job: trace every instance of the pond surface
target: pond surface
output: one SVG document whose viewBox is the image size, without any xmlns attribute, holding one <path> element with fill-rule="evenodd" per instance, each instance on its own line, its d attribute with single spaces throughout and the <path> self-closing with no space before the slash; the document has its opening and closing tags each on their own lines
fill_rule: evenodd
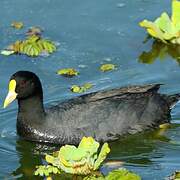
<svg viewBox="0 0 180 180">
<path fill-rule="evenodd" d="M 164 83 L 160 90 L 163 93 L 171 94 L 180 92 L 180 68 L 178 63 L 168 51 L 163 56 L 156 56 L 150 59 L 150 64 L 140 63 L 145 62 L 142 57 L 143 51 L 149 52 L 152 48 L 153 41 L 151 40 L 144 44 L 143 42 L 146 36 L 145 30 L 139 27 L 138 23 L 145 18 L 152 20 L 165 10 L 170 13 L 170 5 L 171 1 L 153 0 L 131 0 L 127 1 L 123 0 L 91 0 L 87 1 L 81 0 L 30 0 L 18 0 L 14 1 L 10 0 L 1 0 L 0 3 L 0 49 L 2 49 L 11 43 L 18 39 L 23 39 L 25 33 L 30 26 L 41 26 L 44 30 L 43 36 L 55 41 L 59 43 L 58 51 L 49 57 L 29 58 L 25 56 L 0 56 L 0 77 L 1 87 L 0 92 L 1 96 L 0 101 L 2 105 L 7 92 L 8 81 L 11 74 L 19 70 L 29 70 L 35 72 L 40 78 L 43 85 L 45 101 L 45 105 L 53 104 L 53 102 L 73 97 L 78 95 L 70 92 L 69 88 L 74 84 L 82 84 L 86 82 L 91 82 L 95 86 L 88 92 L 104 89 L 136 84 L 157 83 Z M 172 111 L 172 128 L 165 131 L 155 131 L 126 137 L 116 142 L 110 143 L 111 148 L 110 159 L 123 161 L 125 167 L 138 173 L 145 179 L 154 180 L 158 180 L 163 179 L 175 170 L 180 168 L 180 104 L 177 104 Z M 6 109 L 0 108 L 0 179 L 34 179 L 32 173 L 36 165 L 42 163 L 41 155 L 45 152 L 50 151 L 50 147 L 42 150 L 42 145 L 38 145 L 31 142 L 24 141 L 17 136 L 16 129 L 17 103 L 14 103 Z M 68 79 L 55 75 L 59 68 L 74 67 L 82 73 L 77 77 Z M 117 64 L 118 70 L 106 73 L 101 73 L 98 69 L 101 64 L 106 62 Z M 22 21 L 26 26 L 21 30 L 15 30 L 10 27 L 11 21 Z M 104 166 L 103 171 L 108 171 Z"/>
</svg>

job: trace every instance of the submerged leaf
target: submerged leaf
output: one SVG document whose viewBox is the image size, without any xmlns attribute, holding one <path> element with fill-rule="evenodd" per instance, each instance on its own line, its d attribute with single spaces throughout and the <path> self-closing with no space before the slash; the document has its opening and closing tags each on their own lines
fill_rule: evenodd
<svg viewBox="0 0 180 180">
<path fill-rule="evenodd" d="M 90 83 L 85 83 L 83 86 L 86 90 L 92 88 L 93 85 Z"/>
<path fill-rule="evenodd" d="M 63 68 L 65 69 L 61 69 L 57 71 L 57 74 L 67 77 L 71 77 L 76 76 L 80 73 L 78 71 L 72 68 Z"/>
<path fill-rule="evenodd" d="M 112 64 L 104 64 L 100 66 L 100 69 L 102 72 L 114 70 L 116 67 L 116 65 Z"/>
<path fill-rule="evenodd" d="M 22 29 L 23 27 L 23 23 L 21 22 L 15 22 L 17 21 L 13 22 L 12 21 L 11 25 L 13 28 L 18 29 Z"/>
<path fill-rule="evenodd" d="M 131 172 L 124 168 L 119 168 L 121 169 L 114 170 L 108 174 L 105 178 L 107 180 L 119 180 L 117 179 L 122 180 L 141 180 L 141 177 L 138 175 L 132 172 Z"/>
</svg>

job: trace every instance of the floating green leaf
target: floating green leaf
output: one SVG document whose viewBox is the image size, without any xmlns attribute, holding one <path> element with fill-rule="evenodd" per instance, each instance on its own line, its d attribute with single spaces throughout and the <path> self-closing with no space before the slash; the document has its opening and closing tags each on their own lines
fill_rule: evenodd
<svg viewBox="0 0 180 180">
<path fill-rule="evenodd" d="M 75 93 L 81 93 L 85 92 L 89 89 L 92 88 L 93 85 L 90 83 L 85 83 L 85 84 L 81 86 L 75 85 L 74 84 L 71 88 L 71 91 Z"/>
<path fill-rule="evenodd" d="M 81 87 L 77 85 L 73 85 L 71 88 L 71 91 L 75 93 L 80 93 L 81 91 Z"/>
<path fill-rule="evenodd" d="M 90 83 L 85 83 L 83 86 L 86 90 L 92 88 L 93 85 Z"/>
<path fill-rule="evenodd" d="M 83 137 L 78 147 L 76 148 L 75 146 L 69 145 L 62 146 L 56 156 L 50 155 L 46 155 L 46 161 L 51 164 L 55 167 L 57 167 L 67 173 L 74 174 L 79 174 L 84 175 L 89 174 L 93 172 L 99 168 L 102 162 L 103 162 L 107 155 L 110 151 L 108 144 L 106 143 L 103 145 L 99 155 L 96 153 L 98 153 L 99 143 L 95 141 L 92 137 Z"/>
<path fill-rule="evenodd" d="M 13 22 L 12 21 L 11 25 L 13 28 L 18 29 L 22 29 L 24 25 L 23 24 L 22 22 L 15 22 L 17 21 Z"/>
<path fill-rule="evenodd" d="M 146 20 L 141 21 L 139 24 L 142 27 L 146 28 L 147 32 L 153 37 L 158 39 L 165 43 L 169 42 L 177 44 L 180 44 L 180 1 L 176 0 L 172 0 L 172 13 L 171 20 L 169 17 L 167 13 L 166 12 L 162 13 L 160 17 L 158 18 L 153 22 Z"/>
<path fill-rule="evenodd" d="M 19 54 L 26 54 L 28 56 L 35 57 L 40 55 L 44 52 L 49 53 L 47 54 L 53 53 L 56 49 L 56 47 L 54 43 L 49 40 L 43 39 L 39 36 L 35 35 L 31 35 L 33 36 L 28 36 L 26 40 L 20 41 L 19 40 L 9 46 L 8 45 L 7 51 L 14 51 L 14 53 Z"/>
<path fill-rule="evenodd" d="M 37 170 L 35 171 L 35 175 L 44 176 L 49 177 L 49 175 L 54 175 L 58 174 L 57 178 L 62 179 L 73 179 L 73 177 L 78 180 L 115 180 L 119 179 L 124 180 L 141 180 L 140 176 L 124 168 L 120 168 L 112 171 L 113 172 L 109 172 L 107 176 L 104 176 L 101 172 L 97 171 L 101 164 L 103 162 L 107 155 L 110 151 L 110 149 L 107 143 L 104 144 L 101 149 L 99 154 L 98 156 L 98 151 L 100 144 L 91 137 L 83 137 L 78 147 L 76 147 L 72 145 L 66 145 L 61 147 L 59 151 L 57 151 L 51 155 L 46 155 L 46 161 L 52 165 L 42 166 L 37 166 Z"/>
<path fill-rule="evenodd" d="M 172 18 L 171 16 L 172 21 L 175 26 L 180 26 L 180 1 L 176 0 L 172 0 Z"/>
<path fill-rule="evenodd" d="M 61 69 L 57 71 L 57 74 L 67 77 L 71 77 L 76 76 L 80 73 L 78 71 L 72 68 L 63 68 L 65 69 Z"/>
<path fill-rule="evenodd" d="M 103 72 L 114 70 L 116 67 L 116 65 L 112 64 L 104 64 L 100 66 L 100 70 Z"/>
<path fill-rule="evenodd" d="M 37 168 L 35 172 L 34 171 L 34 175 L 45 176 L 47 177 L 48 176 L 51 174 L 60 174 L 60 170 L 58 168 L 51 165 L 46 165 L 48 166 L 42 165 L 35 167 Z"/>
<path fill-rule="evenodd" d="M 105 180 L 119 180 L 117 179 L 122 180 L 141 180 L 141 177 L 138 175 L 132 172 L 131 172 L 124 168 L 120 168 L 120 169 L 115 170 L 109 173 L 105 178 Z"/>
<path fill-rule="evenodd" d="M 110 151 L 110 149 L 107 143 L 106 143 L 102 146 L 101 151 L 98 157 L 95 162 L 94 166 L 94 170 L 96 170 L 100 167 L 101 163 L 105 160 L 107 155 Z"/>
<path fill-rule="evenodd" d="M 38 44 L 39 48 L 42 48 L 42 51 L 46 51 L 48 53 L 54 53 L 52 52 L 56 51 L 56 47 L 54 43 L 49 40 L 44 39 L 40 39 L 37 43 L 37 46 Z"/>
</svg>

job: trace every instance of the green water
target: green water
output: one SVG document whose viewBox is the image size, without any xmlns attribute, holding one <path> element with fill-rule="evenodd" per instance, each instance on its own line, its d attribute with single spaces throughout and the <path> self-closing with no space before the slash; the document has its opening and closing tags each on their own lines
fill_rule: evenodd
<svg viewBox="0 0 180 180">
<path fill-rule="evenodd" d="M 41 26 L 44 30 L 43 36 L 55 41 L 59 43 L 58 51 L 49 57 L 28 58 L 25 56 L 10 56 L 8 57 L 0 56 L 0 104 L 2 104 L 7 92 L 8 81 L 11 74 L 19 70 L 29 70 L 35 72 L 40 78 L 43 84 L 45 101 L 45 105 L 50 105 L 57 101 L 77 96 L 77 94 L 72 94 L 68 89 L 74 84 L 82 84 L 86 82 L 91 82 L 95 86 L 89 91 L 94 91 L 103 89 L 136 84 L 157 83 L 164 83 L 160 91 L 163 93 L 171 94 L 180 92 L 180 69 L 178 61 L 176 60 L 179 55 L 179 50 L 175 50 L 158 44 L 154 45 L 152 39 L 144 44 L 143 42 L 146 36 L 145 31 L 138 26 L 138 22 L 146 18 L 153 20 L 155 17 L 159 16 L 162 11 L 170 12 L 170 0 L 165 1 L 159 0 L 131 0 L 127 1 L 123 0 L 91 0 L 87 1 L 79 0 L 30 0 L 18 0 L 14 1 L 10 0 L 0 0 L 0 7 L 1 9 L 0 14 L 1 18 L 0 23 L 0 50 L 16 40 L 24 38 L 24 34 L 30 26 Z M 136 172 L 144 178 L 142 179 L 157 180 L 163 179 L 177 169 L 180 169 L 180 158 L 179 154 L 180 150 L 180 105 L 178 104 L 172 109 L 172 128 L 165 131 L 156 131 L 130 136 L 109 144 L 112 150 L 108 158 L 110 160 L 119 160 L 123 162 L 125 167 Z M 16 129 L 17 103 L 13 103 L 8 109 L 0 108 L 0 179 L 37 179 L 32 175 L 36 165 L 42 163 L 45 152 L 50 152 L 55 148 L 51 147 L 45 147 L 40 144 L 24 141 L 17 136 Z M 55 75 L 58 68 L 73 67 L 79 70 L 81 74 L 77 77 L 68 79 Z M 117 64 L 119 68 L 115 71 L 106 73 L 101 73 L 97 70 L 101 64 L 106 62 Z M 25 26 L 22 30 L 15 30 L 10 27 L 11 21 L 20 21 L 24 22 Z M 101 170 L 106 173 L 111 170 L 109 167 L 103 166 Z M 162 57 L 162 51 L 165 52 Z"/>
</svg>

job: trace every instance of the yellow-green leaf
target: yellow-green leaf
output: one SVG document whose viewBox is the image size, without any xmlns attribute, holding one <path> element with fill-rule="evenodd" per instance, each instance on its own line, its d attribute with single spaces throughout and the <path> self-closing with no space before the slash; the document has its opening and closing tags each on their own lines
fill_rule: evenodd
<svg viewBox="0 0 180 180">
<path fill-rule="evenodd" d="M 86 90 L 92 88 L 93 85 L 90 83 L 85 83 L 83 86 Z"/>
<path fill-rule="evenodd" d="M 26 39 L 22 41 L 17 40 L 16 42 L 8 46 L 8 50 L 14 51 L 15 53 L 20 54 L 25 54 L 29 56 L 34 57 L 38 56 L 44 52 L 48 53 L 53 53 L 56 49 L 56 47 L 54 43 L 48 40 L 44 39 L 43 40 L 40 36 L 34 35 L 30 36 L 28 36 L 27 39 Z M 4 55 L 6 53 L 5 51 Z"/>
<path fill-rule="evenodd" d="M 167 42 L 164 40 L 163 33 L 157 26 L 156 24 L 152 22 L 147 20 L 144 20 L 142 21 L 138 24 L 142 27 L 146 28 L 149 34 L 153 37 L 157 38 L 161 40 L 165 43 Z"/>
<path fill-rule="evenodd" d="M 179 40 L 176 40 L 180 38 L 180 1 L 178 0 L 172 0 L 172 13 L 171 20 L 169 17 L 167 13 L 165 12 L 163 12 L 159 18 L 158 18 L 153 22 L 145 20 L 140 22 L 139 25 L 142 27 L 146 28 L 147 32 L 153 37 L 158 39 L 165 43 L 169 43 L 180 44 Z"/>
<path fill-rule="evenodd" d="M 61 69 L 57 71 L 57 74 L 68 77 L 70 77 L 76 76 L 80 73 L 78 71 L 73 68 L 63 68 L 65 69 Z"/>
<path fill-rule="evenodd" d="M 50 155 L 47 154 L 45 157 L 46 161 L 51 164 L 53 164 L 54 160 L 54 157 Z"/>
<path fill-rule="evenodd" d="M 75 93 L 81 93 L 85 92 L 89 89 L 92 88 L 93 85 L 90 83 L 85 83 L 85 84 L 81 86 L 75 85 L 74 84 L 71 88 L 71 91 Z"/>
<path fill-rule="evenodd" d="M 110 149 L 108 143 L 104 143 L 102 147 L 99 155 L 96 161 L 95 162 L 94 166 L 94 170 L 97 170 L 103 161 L 106 159 L 107 155 L 110 151 Z"/>
<path fill-rule="evenodd" d="M 105 178 L 105 180 L 141 180 L 141 177 L 138 175 L 132 172 L 131 172 L 128 170 L 124 168 L 121 168 L 114 170 L 108 174 Z"/>
<path fill-rule="evenodd" d="M 167 13 L 165 12 L 163 13 L 162 13 L 160 17 L 156 19 L 154 23 L 156 24 L 158 28 L 164 32 L 166 32 L 173 33 L 172 24 L 170 23 L 172 23 Z"/>
<path fill-rule="evenodd" d="M 180 1 L 178 0 L 172 0 L 172 18 L 171 16 L 172 22 L 175 26 L 180 23 Z"/>
<path fill-rule="evenodd" d="M 23 27 L 23 23 L 21 22 L 15 22 L 17 21 L 13 22 L 12 21 L 11 25 L 13 28 L 18 29 L 22 29 Z"/>
<path fill-rule="evenodd" d="M 100 70 L 103 72 L 114 70 L 116 67 L 116 65 L 112 64 L 104 64 L 100 66 Z"/>
</svg>

